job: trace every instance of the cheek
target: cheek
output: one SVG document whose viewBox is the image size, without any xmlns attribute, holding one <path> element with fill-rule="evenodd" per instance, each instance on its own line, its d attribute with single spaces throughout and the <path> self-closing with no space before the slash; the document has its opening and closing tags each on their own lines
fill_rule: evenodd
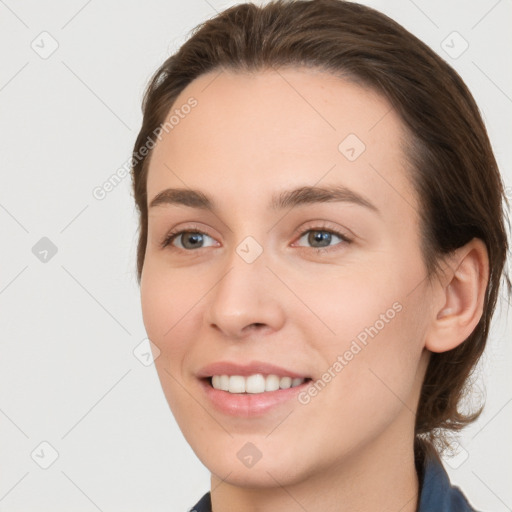
<svg viewBox="0 0 512 512">
<path fill-rule="evenodd" d="M 417 306 L 414 302 L 402 300 L 392 304 L 396 307 L 382 309 L 380 305 L 373 317 L 368 317 L 367 323 L 349 343 L 344 345 L 343 360 L 348 361 L 342 372 L 342 378 L 338 383 L 338 394 L 344 398 L 346 409 L 351 411 L 364 422 L 382 427 L 393 420 L 399 414 L 414 414 L 417 404 L 417 400 L 424 372 L 418 371 L 423 350 L 424 326 L 419 318 Z"/>
<path fill-rule="evenodd" d="M 351 342 L 355 340 L 363 347 L 372 340 L 382 338 L 387 331 L 395 324 L 401 314 L 401 296 L 398 291 L 394 291 L 382 277 L 385 273 L 373 273 L 357 274 L 353 272 L 349 275 L 335 276 L 331 275 L 320 279 L 310 285 L 310 289 L 303 289 L 306 305 L 310 310 L 318 313 L 317 318 L 322 321 L 326 329 L 322 329 L 323 335 L 312 338 L 317 340 L 318 345 L 328 350 L 344 351 L 350 349 Z M 320 323 L 315 319 L 317 328 Z"/>
<path fill-rule="evenodd" d="M 342 280 L 343 284 L 332 290 L 322 306 L 320 299 L 314 306 L 321 314 L 322 318 L 335 334 L 314 337 L 316 349 L 322 352 L 326 372 L 322 375 L 321 380 L 330 382 L 325 386 L 331 389 L 325 395 L 326 401 L 333 405 L 332 413 L 339 416 L 341 421 L 348 410 L 370 420 L 381 412 L 383 422 L 405 406 L 413 411 L 416 405 L 416 394 L 421 378 L 417 371 L 423 347 L 423 341 L 426 327 L 425 318 L 426 297 L 419 288 L 416 293 L 410 294 L 411 287 L 405 280 L 391 279 L 389 271 Z"/>
<path fill-rule="evenodd" d="M 194 313 L 194 306 L 201 297 L 201 291 L 197 288 L 198 283 L 194 280 L 192 286 L 190 280 L 182 270 L 172 272 L 149 258 L 146 262 L 142 273 L 140 289 L 143 320 L 149 337 L 154 342 L 160 341 L 162 350 L 169 344 L 172 339 L 176 339 L 176 332 L 181 328 L 181 323 Z"/>
<path fill-rule="evenodd" d="M 182 268 L 171 270 L 155 258 L 147 260 L 141 278 L 140 290 L 143 321 L 148 338 L 161 350 L 159 356 L 155 361 L 155 366 L 168 402 L 174 410 L 174 403 L 179 402 L 190 359 L 196 351 L 196 346 L 200 338 L 198 334 L 204 313 L 202 305 L 208 289 L 208 281 L 205 277 Z M 185 399 L 190 397 L 185 394 Z"/>
<path fill-rule="evenodd" d="M 184 389 L 182 369 L 190 343 L 185 331 L 195 321 L 191 318 L 195 312 L 193 306 L 198 301 L 197 293 L 193 293 L 193 287 L 182 286 L 178 272 L 172 276 L 160 269 L 150 261 L 149 265 L 145 265 L 141 279 L 141 301 L 143 320 L 148 337 L 158 348 L 160 352 L 154 363 L 166 400 L 177 419 L 186 413 L 190 398 Z"/>
<path fill-rule="evenodd" d="M 141 300 L 142 314 L 144 323 L 148 337 L 162 349 L 159 342 L 167 329 L 170 327 L 166 325 L 169 320 L 169 313 L 163 314 L 168 297 L 168 293 L 165 286 L 157 279 L 156 274 L 144 269 L 141 281 Z"/>
</svg>

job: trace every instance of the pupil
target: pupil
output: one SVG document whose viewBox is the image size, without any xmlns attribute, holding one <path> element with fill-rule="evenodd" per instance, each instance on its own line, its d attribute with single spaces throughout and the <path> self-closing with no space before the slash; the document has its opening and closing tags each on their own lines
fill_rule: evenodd
<svg viewBox="0 0 512 512">
<path fill-rule="evenodd" d="M 187 235 L 185 239 L 187 243 L 192 239 L 194 240 L 192 244 L 192 246 L 197 246 L 199 241 L 200 244 L 200 239 L 202 236 L 201 234 L 197 233 L 192 233 Z M 184 244 L 185 246 L 187 245 L 185 244 Z"/>
<path fill-rule="evenodd" d="M 331 234 L 327 232 L 320 232 L 316 231 L 318 232 L 313 232 L 310 236 L 310 243 L 315 242 L 319 242 L 326 241 L 328 246 L 330 240 Z"/>
</svg>

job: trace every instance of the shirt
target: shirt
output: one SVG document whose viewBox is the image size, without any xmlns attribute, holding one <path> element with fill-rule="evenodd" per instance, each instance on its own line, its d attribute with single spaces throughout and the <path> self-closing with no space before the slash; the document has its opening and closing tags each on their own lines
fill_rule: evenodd
<svg viewBox="0 0 512 512">
<path fill-rule="evenodd" d="M 417 512 L 477 512 L 471 506 L 461 490 L 457 487 L 452 485 L 439 457 L 433 446 L 424 441 L 417 440 L 415 444 L 415 462 L 418 475 L 420 490 L 420 496 L 418 501 Z M 212 512 L 210 492 L 207 492 L 193 508 L 188 512 Z"/>
</svg>

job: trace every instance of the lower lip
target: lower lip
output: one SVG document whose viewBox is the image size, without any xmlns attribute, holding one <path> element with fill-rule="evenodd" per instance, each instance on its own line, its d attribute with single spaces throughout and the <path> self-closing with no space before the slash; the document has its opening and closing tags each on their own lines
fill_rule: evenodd
<svg viewBox="0 0 512 512">
<path fill-rule="evenodd" d="M 293 399 L 313 381 L 309 380 L 298 386 L 285 389 L 281 389 L 269 392 L 257 393 L 234 394 L 226 391 L 216 389 L 212 387 L 209 380 L 201 379 L 200 383 L 205 391 L 206 395 L 216 409 L 228 415 L 242 417 L 252 417 L 261 416 L 277 406 Z"/>
</svg>

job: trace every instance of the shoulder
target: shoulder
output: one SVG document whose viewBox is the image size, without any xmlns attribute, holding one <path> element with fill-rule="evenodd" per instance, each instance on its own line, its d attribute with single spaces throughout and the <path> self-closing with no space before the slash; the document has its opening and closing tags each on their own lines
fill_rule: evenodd
<svg viewBox="0 0 512 512">
<path fill-rule="evenodd" d="M 211 512 L 211 499 L 210 492 L 207 492 L 190 510 L 189 508 L 189 512 Z"/>
<path fill-rule="evenodd" d="M 418 512 L 476 512 L 460 489 L 452 484 L 439 456 L 433 447 L 422 441 L 416 445 L 417 467 L 421 488 L 419 501 Z"/>
</svg>

